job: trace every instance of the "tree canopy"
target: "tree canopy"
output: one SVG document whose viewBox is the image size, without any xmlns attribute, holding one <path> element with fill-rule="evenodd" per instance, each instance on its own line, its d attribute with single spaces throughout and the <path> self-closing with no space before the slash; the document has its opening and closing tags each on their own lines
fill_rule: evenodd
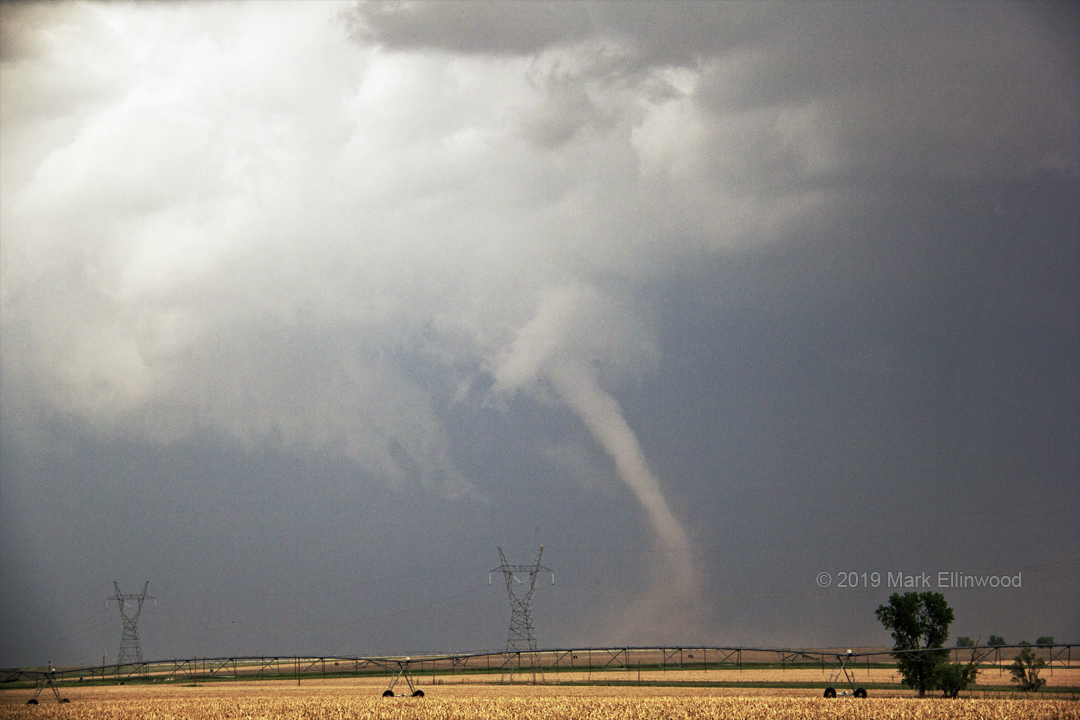
<svg viewBox="0 0 1080 720">
<path fill-rule="evenodd" d="M 937 648 L 942 648 L 948 637 L 948 630 L 955 616 L 942 594 L 930 592 L 910 592 L 902 594 L 894 593 L 889 599 L 889 604 L 877 607 L 876 615 L 885 627 L 890 630 L 894 641 L 894 656 L 904 684 L 916 689 L 920 697 L 925 696 L 926 689 L 934 687 L 939 666 L 948 660 L 948 650 L 932 651 Z M 932 650 L 928 652 L 909 652 L 928 649 Z"/>
</svg>

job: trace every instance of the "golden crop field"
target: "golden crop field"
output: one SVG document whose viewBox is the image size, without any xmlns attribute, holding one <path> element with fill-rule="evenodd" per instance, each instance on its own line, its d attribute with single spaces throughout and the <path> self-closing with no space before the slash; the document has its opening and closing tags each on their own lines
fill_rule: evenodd
<svg viewBox="0 0 1080 720">
<path fill-rule="evenodd" d="M 43 718 L 83 718 L 87 720 L 216 720 L 230 718 L 250 720 L 413 720 L 529 720 L 550 718 L 561 720 L 605 720 L 630 717 L 636 720 L 758 720 L 848 718 L 859 720 L 902 718 L 909 720 L 967 719 L 1000 720 L 1050 720 L 1080 718 L 1080 707 L 1076 702 L 1061 700 L 1016 700 L 870 699 L 862 701 L 772 697 L 606 697 L 480 697 L 453 699 L 308 698 L 270 696 L 237 700 L 192 698 L 133 701 L 90 701 L 77 704 L 28 706 L 0 705 L 0 719 Z"/>
<path fill-rule="evenodd" d="M 683 683 L 809 683 L 822 684 L 831 678 L 833 669 L 790 668 L 785 670 L 775 668 L 664 670 L 628 668 L 598 672 L 547 671 L 542 675 L 548 684 L 593 682 L 652 683 L 672 684 Z M 895 667 L 874 667 L 868 670 L 857 666 L 850 671 L 856 684 L 900 684 L 902 679 Z M 1041 673 L 1047 687 L 1080 688 L 1080 667 L 1055 668 L 1053 675 L 1048 668 Z M 1011 680 L 1008 672 L 995 669 L 983 669 L 970 689 L 975 690 L 989 686 L 1008 686 Z M 528 672 L 514 674 L 527 683 L 530 676 Z M 501 676 L 495 674 L 483 679 L 490 682 L 497 682 Z M 835 685 L 847 689 L 847 681 L 842 677 Z"/>
<path fill-rule="evenodd" d="M 637 720 L 757 720 L 778 720 L 786 718 L 874 720 L 878 719 L 931 720 L 943 719 L 1040 720 L 1080 718 L 1080 701 L 1042 698 L 1005 699 L 875 698 L 864 699 L 805 697 L 759 694 L 749 696 L 712 694 L 705 689 L 684 688 L 673 694 L 670 688 L 579 688 L 544 686 L 444 686 L 431 689 L 426 698 L 383 698 L 370 695 L 370 686 L 340 683 L 302 687 L 251 683 L 196 687 L 82 688 L 68 692 L 73 702 L 61 705 L 43 695 L 39 706 L 24 705 L 28 691 L 4 692 L 0 708 L 0 720 L 31 718 L 84 718 L 88 720 L 224 720 L 309 720 L 606 720 L 619 717 Z"/>
</svg>

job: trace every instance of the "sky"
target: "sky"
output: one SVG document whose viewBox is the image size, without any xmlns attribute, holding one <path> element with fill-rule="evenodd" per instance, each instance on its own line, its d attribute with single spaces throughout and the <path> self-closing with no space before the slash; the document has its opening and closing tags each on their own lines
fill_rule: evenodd
<svg viewBox="0 0 1080 720">
<path fill-rule="evenodd" d="M 950 635 L 1080 643 L 1080 50 L 1080 12 L 1070 3 L 293 2 L 0 4 L 0 667 L 115 662 L 123 629 L 113 594 L 149 591 L 138 623 L 143 658 L 467 652 L 505 648 L 511 613 L 497 547 L 515 564 L 531 564 L 545 547 L 532 612 L 540 648 L 630 645 L 789 647 L 890 646 L 873 612 L 895 591 L 942 591 L 956 615 Z M 952 571 L 981 580 L 982 587 L 949 586 Z"/>
</svg>

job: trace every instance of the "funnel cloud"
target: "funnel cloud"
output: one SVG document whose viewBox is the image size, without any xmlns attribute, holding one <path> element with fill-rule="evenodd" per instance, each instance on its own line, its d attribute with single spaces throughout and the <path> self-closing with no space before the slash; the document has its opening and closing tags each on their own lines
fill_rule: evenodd
<svg viewBox="0 0 1080 720">
<path fill-rule="evenodd" d="M 617 473 L 643 509 L 658 553 L 654 561 L 652 593 L 694 597 L 699 587 L 693 571 L 691 546 L 684 526 L 672 511 L 617 400 L 600 385 L 597 368 L 613 367 L 625 371 L 628 366 L 643 362 L 660 362 L 643 326 L 625 310 L 594 287 L 576 285 L 555 289 L 544 298 L 534 318 L 523 327 L 496 369 L 497 389 L 508 392 L 544 381 L 579 418 L 614 462 Z M 651 623 L 662 623 L 662 612 L 651 612 Z"/>
</svg>

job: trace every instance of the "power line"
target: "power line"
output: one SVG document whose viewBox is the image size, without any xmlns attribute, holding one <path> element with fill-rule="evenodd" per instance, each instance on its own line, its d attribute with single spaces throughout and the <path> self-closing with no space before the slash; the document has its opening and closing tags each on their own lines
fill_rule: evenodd
<svg viewBox="0 0 1080 720">
<path fill-rule="evenodd" d="M 114 598 L 117 602 L 123 625 L 123 631 L 118 658 L 118 665 L 137 664 L 142 664 L 141 650 L 137 630 L 137 624 L 142 608 L 143 602 L 147 599 L 155 599 L 146 594 L 149 582 L 145 583 L 142 593 L 138 594 L 122 594 L 116 581 L 113 582 L 116 593 Z M 134 612 L 131 616 L 125 611 L 125 607 L 131 607 L 127 601 L 135 602 Z"/>
<path fill-rule="evenodd" d="M 503 572 L 512 609 L 511 620 L 503 666 L 504 678 L 509 668 L 509 675 L 512 682 L 512 665 L 516 659 L 519 670 L 522 651 L 534 660 L 537 647 L 531 613 L 531 604 L 533 595 L 536 589 L 536 580 L 539 573 L 550 571 L 554 585 L 554 572 L 540 564 L 544 549 L 542 544 L 536 560 L 533 565 L 513 565 L 509 564 L 501 547 L 497 548 L 503 565 L 489 572 Z M 527 583 L 515 576 L 519 574 L 525 574 L 529 577 Z M 529 662 L 534 669 L 534 683 L 536 662 Z M 522 586 L 519 591 L 515 583 Z"/>
</svg>

